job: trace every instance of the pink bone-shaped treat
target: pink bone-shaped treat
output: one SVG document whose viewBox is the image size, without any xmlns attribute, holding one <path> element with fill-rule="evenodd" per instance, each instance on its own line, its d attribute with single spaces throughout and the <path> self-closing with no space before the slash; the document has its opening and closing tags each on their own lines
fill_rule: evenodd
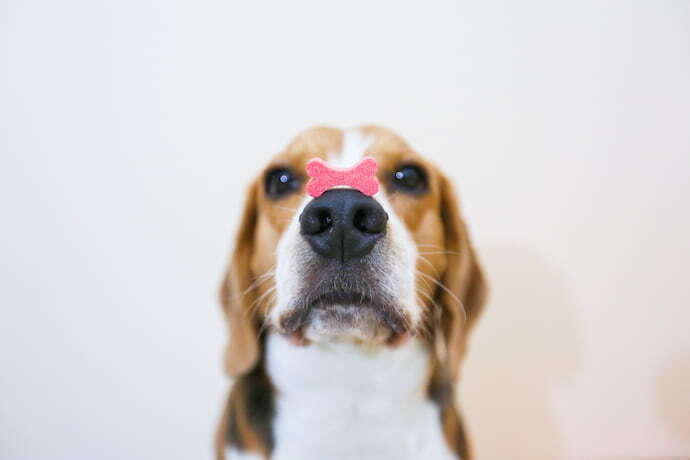
<svg viewBox="0 0 690 460">
<path fill-rule="evenodd" d="M 366 196 L 371 196 L 378 192 L 379 187 L 379 183 L 376 177 L 376 172 L 378 168 L 376 160 L 370 157 L 365 157 L 356 165 L 349 168 L 338 168 L 332 167 L 319 158 L 312 159 L 307 163 L 306 168 L 307 173 L 311 178 L 307 185 L 307 193 L 312 197 L 317 198 L 327 191 L 337 186 L 346 186 L 351 187 L 359 191 Z"/>
</svg>

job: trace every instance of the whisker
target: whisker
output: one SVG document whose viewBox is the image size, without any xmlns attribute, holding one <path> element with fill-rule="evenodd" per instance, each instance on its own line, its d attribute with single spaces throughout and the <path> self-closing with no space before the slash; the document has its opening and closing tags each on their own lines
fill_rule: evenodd
<svg viewBox="0 0 690 460">
<path fill-rule="evenodd" d="M 272 286 L 265 292 L 252 302 L 245 312 L 245 315 L 248 316 L 253 313 L 257 310 L 265 306 L 260 303 L 268 296 L 272 294 L 277 288 L 277 286 Z"/>
<path fill-rule="evenodd" d="M 428 255 L 442 254 L 447 255 L 447 254 L 458 255 L 462 255 L 462 253 L 455 251 L 449 251 L 446 250 L 442 251 L 433 251 L 427 252 L 428 251 L 420 252 L 419 253 L 419 254 Z"/>
<path fill-rule="evenodd" d="M 450 289 L 441 282 L 430 276 L 419 271 L 420 270 L 414 270 L 417 274 L 429 280 L 435 284 L 454 299 L 463 311 L 463 321 L 466 322 L 467 320 L 467 313 L 463 303 Z"/>
<path fill-rule="evenodd" d="M 267 330 L 271 328 L 271 324 L 269 321 L 269 317 L 266 315 L 263 319 L 259 327 L 258 334 L 259 336 L 265 332 Z"/>
<path fill-rule="evenodd" d="M 419 281 L 423 282 L 425 287 L 430 290 L 431 287 L 427 281 L 428 280 L 421 278 L 423 279 L 419 279 Z M 417 269 L 416 272 L 421 273 Z"/>
<path fill-rule="evenodd" d="M 424 314 L 426 317 L 422 323 L 422 327 L 423 337 L 430 340 L 433 336 L 432 322 L 429 316 L 433 314 L 435 318 L 441 310 L 440 306 L 433 298 L 433 297 L 419 289 L 416 289 L 417 294 L 422 296 L 426 298 L 431 304 L 434 308 L 433 312 L 426 309 L 424 310 Z"/>
<path fill-rule="evenodd" d="M 432 303 L 432 304 L 436 309 L 440 309 L 441 308 L 438 304 L 433 298 L 432 296 L 425 292 L 419 289 L 416 289 L 416 291 L 419 295 L 420 294 L 425 297 L 428 301 Z"/>
<path fill-rule="evenodd" d="M 424 262 L 426 262 L 434 271 L 437 277 L 441 275 L 439 273 L 438 271 L 434 265 L 426 258 L 424 257 L 420 254 L 419 253 L 417 257 Z"/>
<path fill-rule="evenodd" d="M 252 283 L 242 292 L 235 295 L 231 295 L 228 300 L 239 300 L 253 290 L 257 288 L 266 281 L 273 278 L 272 277 L 275 273 L 275 265 L 274 265 L 261 275 L 257 276 L 253 283 Z"/>
</svg>

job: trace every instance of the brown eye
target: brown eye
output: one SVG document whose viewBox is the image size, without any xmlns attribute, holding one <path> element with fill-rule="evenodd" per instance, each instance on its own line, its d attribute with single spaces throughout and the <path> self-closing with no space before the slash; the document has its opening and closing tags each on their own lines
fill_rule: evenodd
<svg viewBox="0 0 690 460">
<path fill-rule="evenodd" d="M 265 177 L 265 191 L 268 196 L 273 199 L 280 199 L 299 189 L 301 183 L 299 178 L 290 169 L 284 168 L 277 168 L 268 172 Z"/>
<path fill-rule="evenodd" d="M 392 185 L 395 190 L 399 190 L 406 193 L 415 194 L 420 194 L 425 193 L 428 189 L 427 175 L 423 168 L 413 165 L 403 165 L 396 170 L 393 174 L 392 181 Z"/>
</svg>

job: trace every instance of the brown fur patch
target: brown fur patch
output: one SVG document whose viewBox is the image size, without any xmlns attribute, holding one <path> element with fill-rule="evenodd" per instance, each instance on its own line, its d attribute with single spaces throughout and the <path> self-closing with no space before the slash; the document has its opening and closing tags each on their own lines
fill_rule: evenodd
<svg viewBox="0 0 690 460">
<path fill-rule="evenodd" d="M 462 420 L 455 405 L 450 405 L 441 410 L 441 420 L 445 438 L 451 450 L 456 453 L 463 460 L 472 460 L 471 449 L 466 436 Z"/>
</svg>

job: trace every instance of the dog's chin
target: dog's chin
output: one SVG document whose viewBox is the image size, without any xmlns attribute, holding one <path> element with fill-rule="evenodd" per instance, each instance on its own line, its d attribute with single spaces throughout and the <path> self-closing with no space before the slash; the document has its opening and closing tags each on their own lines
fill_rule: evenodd
<svg viewBox="0 0 690 460">
<path fill-rule="evenodd" d="M 373 289 L 361 290 L 343 289 L 337 285 L 328 289 L 323 288 L 309 291 L 295 298 L 290 309 L 279 317 L 276 326 L 279 332 L 288 337 L 294 344 L 305 345 L 312 343 L 340 343 L 344 342 L 371 345 L 385 345 L 396 346 L 404 342 L 411 332 L 409 317 L 399 305 L 396 299 L 386 295 L 382 291 Z"/>
<path fill-rule="evenodd" d="M 364 304 L 335 304 L 313 306 L 299 319 L 300 326 L 283 330 L 284 334 L 296 345 L 339 343 L 346 343 L 370 346 L 382 345 L 396 347 L 405 342 L 411 335 L 405 324 L 405 319 L 389 312 L 384 311 L 377 307 Z"/>
<path fill-rule="evenodd" d="M 347 304 L 345 305 L 332 305 L 325 307 L 313 308 L 302 331 L 305 339 L 313 343 L 347 342 L 367 344 L 385 344 L 395 333 L 391 328 L 372 307 L 357 305 Z"/>
</svg>

